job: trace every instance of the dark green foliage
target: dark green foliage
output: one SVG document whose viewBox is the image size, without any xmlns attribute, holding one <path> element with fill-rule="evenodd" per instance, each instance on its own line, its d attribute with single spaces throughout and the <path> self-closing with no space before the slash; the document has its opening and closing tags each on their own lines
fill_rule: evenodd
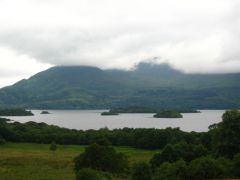
<svg viewBox="0 0 240 180">
<path fill-rule="evenodd" d="M 139 148 L 152 149 L 160 149 L 164 148 L 167 144 L 172 144 L 176 143 L 180 141 L 185 141 L 188 137 L 188 133 L 183 132 L 177 128 L 168 128 L 164 129 L 135 129 L 134 134 L 133 133 L 135 147 Z M 195 136 L 192 138 L 196 139 L 199 137 Z"/>
<path fill-rule="evenodd" d="M 210 131 L 207 132 L 199 134 L 199 138 L 202 145 L 210 151 L 212 151 L 212 132 Z M 194 140 L 189 141 L 192 142 L 194 142 Z M 189 137 L 193 137 L 195 136 L 191 136 Z"/>
<path fill-rule="evenodd" d="M 1 121 L 0 124 L 0 136 L 6 140 L 7 141 L 11 141 L 15 142 L 19 140 L 18 135 L 18 133 L 14 130 L 9 127 L 13 124 L 11 123 L 6 123 L 6 121 Z"/>
<path fill-rule="evenodd" d="M 233 177 L 230 170 L 231 164 L 232 163 L 228 160 L 223 158 L 215 159 L 209 156 L 204 156 L 206 157 L 201 157 L 193 160 L 188 164 L 183 160 L 173 161 L 175 162 L 169 163 L 171 162 L 166 162 L 160 165 L 158 169 L 155 170 L 154 176 L 153 180 L 173 180 L 194 179 L 216 179 L 225 177 L 225 178 L 229 177 Z"/>
<path fill-rule="evenodd" d="M 101 115 L 117 115 L 119 114 L 114 112 L 108 111 L 110 112 L 102 112 Z"/>
<path fill-rule="evenodd" d="M 189 162 L 194 159 L 208 154 L 208 153 L 207 149 L 203 147 L 203 145 L 199 144 L 201 145 L 188 144 L 184 142 L 183 142 L 172 145 L 168 144 L 170 145 L 165 146 L 162 152 L 155 154 L 151 160 L 151 166 L 155 169 L 165 162 L 174 162 L 178 160 L 182 159 L 188 162 Z"/>
<path fill-rule="evenodd" d="M 154 117 L 157 118 L 182 118 L 183 117 L 179 112 L 171 110 L 163 110 L 165 111 L 161 111 L 155 114 Z"/>
<path fill-rule="evenodd" d="M 228 174 L 229 173 L 224 171 L 228 168 L 219 162 L 223 162 L 212 158 L 213 157 L 202 157 L 192 161 L 189 165 L 188 171 L 188 175 L 190 179 L 209 179 L 225 177 L 227 176 L 224 173 Z"/>
<path fill-rule="evenodd" d="M 112 146 L 112 143 L 105 138 L 103 138 L 98 140 L 97 139 L 97 144 L 103 146 Z"/>
<path fill-rule="evenodd" d="M 111 180 L 112 178 L 111 174 L 104 172 L 99 171 L 88 168 L 82 168 L 84 169 L 80 169 L 77 173 L 76 176 L 76 180 Z"/>
<path fill-rule="evenodd" d="M 144 162 L 140 162 L 136 163 L 133 165 L 132 180 L 150 180 L 152 175 L 151 170 L 151 169 L 148 163 Z"/>
<path fill-rule="evenodd" d="M 164 163 L 157 169 L 153 178 L 153 180 L 175 180 L 186 179 L 186 176 L 188 172 L 187 170 L 187 166 L 185 161 L 183 160 L 179 160 L 173 163 L 166 162 Z"/>
<path fill-rule="evenodd" d="M 26 80 L 20 81 L 12 86 L 0 89 L 0 106 L 12 107 L 17 106 L 29 108 L 63 109 L 102 109 L 120 107 L 138 107 L 143 105 L 147 107 L 161 109 L 215 109 L 240 108 L 240 86 L 238 82 L 240 78 L 240 74 L 185 74 L 172 68 L 166 64 L 156 65 L 141 63 L 134 71 L 107 70 L 103 70 L 93 67 L 80 66 L 78 67 L 54 67 L 37 74 Z"/>
<path fill-rule="evenodd" d="M 116 152 L 114 148 L 110 145 L 94 143 L 95 144 L 92 144 L 86 148 L 84 153 L 80 154 L 75 160 L 75 168 L 76 172 L 83 168 L 92 168 L 92 169 L 104 171 L 119 174 L 127 172 L 127 171 L 129 167 L 128 161 L 126 156 L 121 153 Z"/>
<path fill-rule="evenodd" d="M 220 158 L 216 158 L 218 165 L 221 170 L 221 177 L 233 177 L 232 168 L 232 160 L 228 159 L 224 157 L 218 157 Z"/>
<path fill-rule="evenodd" d="M 240 177 L 240 153 L 236 155 L 235 156 L 233 160 L 232 172 L 235 177 Z"/>
<path fill-rule="evenodd" d="M 0 135 L 8 141 L 17 142 L 29 142 L 50 144 L 53 140 L 58 144 L 71 144 L 88 145 L 97 141 L 100 139 L 105 138 L 110 141 L 113 145 L 122 146 L 129 146 L 138 148 L 149 149 L 162 149 L 165 145 L 169 144 L 173 144 L 180 141 L 184 141 L 199 142 L 201 137 L 201 133 L 193 134 L 181 131 L 177 128 L 157 129 L 138 129 L 128 128 L 109 130 L 108 129 L 90 130 L 83 131 L 81 130 L 73 130 L 45 124 L 46 123 L 38 123 L 34 122 L 20 123 L 16 122 L 10 123 L 1 122 L 0 125 Z"/>
<path fill-rule="evenodd" d="M 56 151 L 57 150 L 57 146 L 55 142 L 52 142 L 49 149 L 52 151 Z"/>
<path fill-rule="evenodd" d="M 31 116 L 34 114 L 30 111 L 28 111 L 24 109 L 18 108 L 12 108 L 10 109 L 0 109 L 0 116 Z"/>
<path fill-rule="evenodd" d="M 214 150 L 217 154 L 221 156 L 225 156 L 231 158 L 236 154 L 240 152 L 240 112 L 236 110 L 231 110 L 233 111 L 226 111 L 222 117 L 223 121 L 213 127 L 212 126 L 213 136 L 213 144 Z"/>
</svg>

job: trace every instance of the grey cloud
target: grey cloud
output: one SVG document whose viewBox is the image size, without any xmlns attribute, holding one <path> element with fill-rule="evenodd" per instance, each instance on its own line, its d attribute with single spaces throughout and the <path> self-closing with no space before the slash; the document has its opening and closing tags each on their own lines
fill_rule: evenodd
<svg viewBox="0 0 240 180">
<path fill-rule="evenodd" d="M 55 29 L 51 30 L 17 30 L 4 32 L 0 32 L 0 44 L 9 48 L 11 48 L 21 53 L 30 55 L 40 61 L 58 65 L 87 64 L 105 67 L 113 61 L 117 61 L 118 58 L 127 57 L 130 62 L 131 57 L 140 52 L 147 51 L 155 46 L 166 42 L 165 38 L 158 39 L 156 34 L 152 33 L 138 32 L 132 32 L 129 30 L 118 32 L 118 30 L 104 30 L 98 29 L 99 32 L 85 32 L 78 29 L 72 29 L 58 30 Z M 149 53 L 149 57 L 160 55 L 158 54 L 153 54 Z M 135 61 L 138 59 L 131 59 Z"/>
<path fill-rule="evenodd" d="M 239 43 L 240 41 L 239 2 L 231 1 L 233 8 L 227 12 L 223 12 L 222 17 L 217 15 L 213 17 L 210 10 L 208 16 L 204 14 L 206 12 L 191 12 L 193 16 L 186 14 L 181 17 L 176 16 L 183 14 L 182 10 L 169 22 L 162 17 L 158 17 L 162 20 L 167 22 L 162 22 L 154 15 L 148 16 L 154 19 L 139 19 L 127 20 L 123 18 L 116 21 L 110 17 L 105 18 L 110 19 L 109 23 L 105 23 L 91 27 L 85 26 L 81 23 L 76 26 L 71 25 L 53 26 L 50 27 L 42 25 L 38 27 L 31 26 L 25 27 L 8 27 L 0 29 L 0 46 L 12 49 L 20 54 L 25 54 L 41 62 L 45 62 L 55 65 L 91 65 L 103 68 L 130 68 L 140 61 L 145 61 L 154 57 L 162 57 L 156 62 L 168 62 L 174 66 L 187 72 L 223 72 L 240 71 L 240 65 L 234 61 L 239 61 L 240 57 Z M 215 35 L 220 42 L 219 47 L 215 47 Z M 95 19 L 95 15 L 93 21 L 101 21 L 101 19 Z M 113 17 L 117 14 L 112 13 Z M 93 4 L 97 1 L 91 1 Z M 108 13 L 104 16 L 110 16 Z M 137 15 L 141 14 L 140 10 Z M 49 3 L 45 0 L 44 3 Z"/>
<path fill-rule="evenodd" d="M 192 34 L 188 35 L 176 33 L 168 33 L 164 30 L 159 30 L 159 27 L 138 27 L 129 25 L 126 29 L 118 27 L 107 29 L 98 29 L 90 32 L 72 28 L 66 29 L 29 29 L 6 31 L 0 31 L 0 43 L 1 45 L 15 50 L 20 53 L 28 55 L 40 61 L 50 63 L 54 65 L 95 65 L 104 68 L 112 67 L 117 68 L 129 68 L 140 61 L 154 57 L 160 57 L 162 52 L 157 49 L 162 46 L 174 46 L 179 43 L 185 43 L 189 41 L 197 40 L 200 37 L 196 37 Z"/>
<path fill-rule="evenodd" d="M 222 27 L 225 29 L 226 37 L 224 42 L 222 46 L 222 50 L 219 59 L 219 61 L 224 63 L 228 63 L 232 61 L 234 63 L 239 62 L 240 65 L 240 50 L 239 46 L 240 38 L 240 13 L 239 9 L 240 7 L 240 3 L 236 1 L 231 12 L 228 17 L 226 17 L 224 26 Z"/>
</svg>

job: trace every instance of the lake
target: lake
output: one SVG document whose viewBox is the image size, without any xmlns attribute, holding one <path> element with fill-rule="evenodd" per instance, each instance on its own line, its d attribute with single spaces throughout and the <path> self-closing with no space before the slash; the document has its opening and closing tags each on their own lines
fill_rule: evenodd
<svg viewBox="0 0 240 180">
<path fill-rule="evenodd" d="M 47 110 L 52 114 L 40 114 L 42 110 L 32 110 L 35 116 L 19 117 L 18 116 L 12 117 L 5 117 L 13 120 L 24 123 L 29 121 L 42 122 L 49 124 L 72 129 L 80 129 L 84 130 L 89 129 L 97 129 L 107 127 L 110 129 L 127 127 L 132 128 L 157 128 L 162 129 L 168 127 L 178 127 L 184 131 L 194 131 L 198 132 L 207 131 L 209 125 L 220 122 L 221 121 L 221 117 L 225 110 L 201 110 L 201 113 L 183 113 L 183 118 L 179 119 L 159 118 L 153 118 L 153 114 L 121 114 L 117 116 L 101 116 L 101 112 L 105 110 Z"/>
</svg>

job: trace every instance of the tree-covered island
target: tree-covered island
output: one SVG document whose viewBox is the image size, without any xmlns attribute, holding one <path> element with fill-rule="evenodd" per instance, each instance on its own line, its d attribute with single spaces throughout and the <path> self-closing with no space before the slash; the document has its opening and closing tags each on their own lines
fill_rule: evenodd
<svg viewBox="0 0 240 180">
<path fill-rule="evenodd" d="M 0 109 L 0 116 L 33 116 L 34 114 L 30 111 L 20 108 L 13 108 L 9 109 L 11 108 L 7 109 L 7 108 L 5 109 Z"/>
<path fill-rule="evenodd" d="M 41 114 L 50 114 L 50 112 L 46 111 L 42 111 Z"/>
<path fill-rule="evenodd" d="M 155 114 L 154 117 L 157 118 L 183 118 L 182 114 L 179 113 L 179 112 L 172 110 L 163 110 L 165 111 L 161 111 Z"/>
<path fill-rule="evenodd" d="M 104 116 L 108 116 L 111 115 L 109 116 L 114 115 L 119 115 L 119 113 L 114 112 L 110 111 L 106 112 L 108 111 L 104 112 L 102 112 L 101 115 Z"/>
</svg>

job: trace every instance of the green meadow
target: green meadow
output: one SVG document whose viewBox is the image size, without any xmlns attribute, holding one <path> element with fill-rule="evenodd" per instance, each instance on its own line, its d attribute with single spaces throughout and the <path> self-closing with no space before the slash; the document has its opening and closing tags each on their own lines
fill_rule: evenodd
<svg viewBox="0 0 240 180">
<path fill-rule="evenodd" d="M 75 157 L 84 151 L 85 147 L 76 145 L 58 145 L 56 153 L 49 150 L 50 144 L 41 144 L 19 143 L 8 143 L 0 146 L 0 179 L 3 180 L 71 180 L 75 179 L 75 176 L 73 166 L 73 161 Z M 139 161 L 149 161 L 150 159 L 157 151 L 140 150 L 128 147 L 115 147 L 118 152 L 122 152 L 128 156 L 131 163 Z"/>
</svg>

